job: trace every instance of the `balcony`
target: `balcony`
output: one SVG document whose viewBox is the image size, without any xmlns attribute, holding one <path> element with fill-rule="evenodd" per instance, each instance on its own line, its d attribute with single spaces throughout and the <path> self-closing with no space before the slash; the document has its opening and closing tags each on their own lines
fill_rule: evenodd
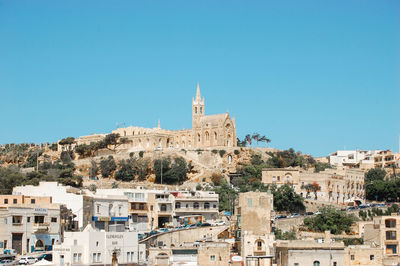
<svg viewBox="0 0 400 266">
<path fill-rule="evenodd" d="M 176 213 L 193 212 L 197 212 L 209 213 L 218 212 L 218 208 L 193 208 L 188 207 L 190 208 L 176 208 L 175 211 Z"/>
<path fill-rule="evenodd" d="M 34 223 L 33 225 L 33 229 L 35 233 L 44 233 L 49 232 L 50 224 L 48 223 Z"/>
</svg>

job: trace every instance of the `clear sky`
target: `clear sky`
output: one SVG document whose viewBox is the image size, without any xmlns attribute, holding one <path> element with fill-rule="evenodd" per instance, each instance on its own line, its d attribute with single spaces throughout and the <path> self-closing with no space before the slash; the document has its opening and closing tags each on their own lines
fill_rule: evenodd
<svg viewBox="0 0 400 266">
<path fill-rule="evenodd" d="M 397 151 L 400 130 L 400 0 L 274 1 L 80 1 L 0 0 L 0 143 L 40 142 L 53 141 L 65 137 L 111 132 L 117 122 L 146 127 L 155 127 L 159 118 L 164 129 L 191 128 L 191 102 L 198 80 L 206 102 L 206 114 L 229 112 L 236 118 L 237 132 L 241 139 L 248 133 L 257 132 L 272 139 L 271 146 L 280 149 L 292 148 L 317 156 L 324 156 L 338 149 L 391 149 Z"/>
</svg>

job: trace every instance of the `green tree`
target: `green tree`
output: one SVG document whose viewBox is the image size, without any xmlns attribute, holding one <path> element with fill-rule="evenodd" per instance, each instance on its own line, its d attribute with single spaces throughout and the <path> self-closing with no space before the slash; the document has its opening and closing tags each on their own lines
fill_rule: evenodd
<svg viewBox="0 0 400 266">
<path fill-rule="evenodd" d="M 271 191 L 274 197 L 274 209 L 277 211 L 284 211 L 292 213 L 295 212 L 302 212 L 306 209 L 303 202 L 303 198 L 299 195 L 295 193 L 294 189 L 290 186 L 285 184 L 286 185 L 283 185 L 278 188 L 276 188 L 276 186 L 271 187 Z"/>
<path fill-rule="evenodd" d="M 331 207 L 326 207 L 319 210 L 321 213 L 313 217 L 309 217 L 304 219 L 304 225 L 310 230 L 317 232 L 323 232 L 329 230 L 333 234 L 340 234 L 344 231 L 348 234 L 352 225 L 357 219 L 355 216 L 346 214 L 346 213 L 335 209 Z"/>
<path fill-rule="evenodd" d="M 127 159 L 129 160 L 121 160 L 119 163 L 119 167 L 117 171 L 115 172 L 114 176 L 116 180 L 119 180 L 127 182 L 134 180 L 134 172 L 131 160 Z"/>
<path fill-rule="evenodd" d="M 233 211 L 233 206 L 238 194 L 236 190 L 231 187 L 227 182 L 221 182 L 223 183 L 219 186 L 214 187 L 214 191 L 219 195 L 219 211 Z"/>
<path fill-rule="evenodd" d="M 384 169 L 380 168 L 371 168 L 365 175 L 365 182 L 367 183 L 371 183 L 369 182 L 380 180 L 384 180 L 385 176 L 386 176 L 386 172 Z"/>
<path fill-rule="evenodd" d="M 102 176 L 106 178 L 111 176 L 113 172 L 114 172 L 116 168 L 116 164 L 113 157 L 111 156 L 110 156 L 106 159 L 101 160 L 100 165 L 100 169 Z"/>
</svg>

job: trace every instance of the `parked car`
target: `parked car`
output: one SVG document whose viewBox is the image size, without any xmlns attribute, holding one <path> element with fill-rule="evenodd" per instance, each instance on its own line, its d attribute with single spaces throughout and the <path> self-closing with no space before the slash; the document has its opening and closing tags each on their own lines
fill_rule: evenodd
<svg viewBox="0 0 400 266">
<path fill-rule="evenodd" d="M 279 215 L 275 218 L 278 219 L 283 219 L 288 217 L 285 215 Z"/>
<path fill-rule="evenodd" d="M 199 226 L 202 227 L 207 227 L 212 225 L 209 223 L 203 223 Z"/>
<path fill-rule="evenodd" d="M 346 210 L 350 211 L 355 210 L 358 208 L 354 206 L 350 207 Z"/>
<path fill-rule="evenodd" d="M 166 228 L 160 228 L 158 231 L 161 233 L 167 232 L 170 231 Z"/>
<path fill-rule="evenodd" d="M 179 230 L 187 228 L 186 227 L 182 225 L 177 227 L 176 226 L 175 230 Z"/>
<path fill-rule="evenodd" d="M 215 226 L 219 226 L 227 224 L 223 221 L 221 220 L 220 220 L 216 221 L 212 224 Z"/>
<path fill-rule="evenodd" d="M 22 256 L 18 262 L 20 264 L 26 265 L 31 264 L 33 264 L 38 261 L 36 258 L 29 256 L 24 256 L 23 258 Z"/>
<path fill-rule="evenodd" d="M 322 212 L 318 211 L 313 214 L 317 215 L 322 214 L 320 213 Z"/>
<path fill-rule="evenodd" d="M 293 213 L 290 217 L 291 218 L 299 217 L 301 215 L 297 213 Z"/>
<path fill-rule="evenodd" d="M 304 214 L 309 215 L 314 215 L 314 213 L 312 212 L 307 212 Z"/>
<path fill-rule="evenodd" d="M 7 266 L 14 265 L 14 262 L 13 261 L 9 259 L 4 259 L 6 260 L 1 260 L 0 263 L 1 266 Z"/>
<path fill-rule="evenodd" d="M 151 236 L 159 233 L 159 232 L 155 230 L 151 230 L 153 231 L 150 231 L 149 236 Z"/>
<path fill-rule="evenodd" d="M 43 260 L 43 259 L 48 261 L 52 261 L 52 254 L 50 253 L 46 253 L 41 255 L 37 258 L 39 260 L 37 261 Z"/>
</svg>

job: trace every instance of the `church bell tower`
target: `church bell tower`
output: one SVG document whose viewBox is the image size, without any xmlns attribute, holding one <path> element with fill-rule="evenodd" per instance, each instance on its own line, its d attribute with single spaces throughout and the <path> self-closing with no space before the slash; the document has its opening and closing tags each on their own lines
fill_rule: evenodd
<svg viewBox="0 0 400 266">
<path fill-rule="evenodd" d="M 199 83 L 198 82 L 197 87 L 196 98 L 193 98 L 192 103 L 192 128 L 196 128 L 200 126 L 200 120 L 204 115 L 204 98 L 205 97 L 201 98 Z"/>
</svg>

